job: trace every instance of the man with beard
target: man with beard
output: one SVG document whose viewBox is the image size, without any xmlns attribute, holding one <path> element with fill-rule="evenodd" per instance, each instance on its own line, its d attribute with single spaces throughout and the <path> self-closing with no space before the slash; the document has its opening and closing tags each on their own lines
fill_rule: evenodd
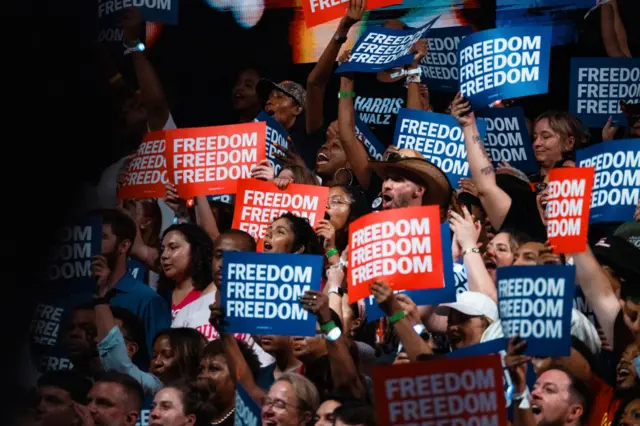
<svg viewBox="0 0 640 426">
<path fill-rule="evenodd" d="M 139 351 L 135 360 L 136 364 L 140 366 L 149 365 L 149 358 L 154 338 L 158 331 L 170 327 L 171 323 L 171 313 L 168 304 L 153 290 L 142 282 L 134 278 L 127 270 L 127 261 L 136 233 L 136 226 L 132 219 L 125 214 L 117 210 L 105 210 L 101 212 L 103 221 L 102 230 L 102 248 L 101 255 L 96 256 L 92 264 L 92 272 L 97 276 L 100 270 L 107 268 L 111 271 L 106 284 L 107 296 L 110 305 L 127 309 L 137 316 L 145 326 L 145 348 Z"/>
<path fill-rule="evenodd" d="M 137 423 L 143 404 L 144 397 L 141 385 L 133 378 L 125 374 L 117 372 L 109 372 L 99 376 L 88 394 L 88 407 L 82 407 L 78 410 L 81 417 L 91 418 L 94 426 L 133 426 Z"/>
</svg>

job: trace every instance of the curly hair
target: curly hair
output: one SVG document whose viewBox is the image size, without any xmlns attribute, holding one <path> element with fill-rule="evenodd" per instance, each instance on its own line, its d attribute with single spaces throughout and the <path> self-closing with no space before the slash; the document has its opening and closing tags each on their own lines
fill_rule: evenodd
<svg viewBox="0 0 640 426">
<path fill-rule="evenodd" d="M 260 372 L 261 366 L 260 362 L 252 347 L 242 340 L 236 339 L 239 349 L 251 372 L 254 379 L 257 379 Z M 219 338 L 210 342 L 205 346 L 202 359 L 214 357 L 220 355 L 224 355 L 224 349 L 222 341 Z"/>
<path fill-rule="evenodd" d="M 198 290 L 204 290 L 213 280 L 212 264 L 213 260 L 213 242 L 207 233 L 197 225 L 193 224 L 184 223 L 173 225 L 166 229 L 162 236 L 163 240 L 168 233 L 175 231 L 181 233 L 190 246 L 190 250 L 189 273 L 193 281 L 194 288 Z M 159 288 L 163 291 L 174 289 L 176 285 L 175 281 L 168 278 L 160 266 Z"/>
<path fill-rule="evenodd" d="M 293 214 L 294 213 L 287 212 L 275 220 L 283 219 L 287 219 L 291 225 L 294 235 L 294 240 L 293 244 L 294 250 L 300 247 L 304 247 L 302 254 L 325 254 L 320 243 L 318 237 L 307 218 L 302 218 Z"/>
<path fill-rule="evenodd" d="M 336 242 L 337 248 L 341 251 L 345 249 L 348 243 L 348 225 L 357 219 L 371 212 L 371 204 L 368 200 L 366 195 L 360 186 L 350 186 L 341 184 L 330 185 L 330 188 L 339 188 L 343 190 L 348 197 L 349 201 L 349 214 L 344 228 L 336 231 Z"/>
</svg>

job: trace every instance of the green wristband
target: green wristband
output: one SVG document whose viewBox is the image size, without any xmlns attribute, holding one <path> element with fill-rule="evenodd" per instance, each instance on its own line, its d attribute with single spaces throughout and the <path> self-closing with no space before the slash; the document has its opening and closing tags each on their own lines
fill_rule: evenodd
<svg viewBox="0 0 640 426">
<path fill-rule="evenodd" d="M 354 98 L 355 96 L 355 92 L 346 92 L 340 91 L 338 95 L 338 98 Z"/>
<path fill-rule="evenodd" d="M 332 248 L 326 252 L 326 257 L 329 258 L 337 254 L 339 254 L 339 250 L 336 248 Z"/>
<path fill-rule="evenodd" d="M 393 324 L 406 317 L 405 316 L 405 312 L 403 311 L 401 311 L 397 313 L 392 315 L 393 316 L 388 317 L 390 323 Z"/>
<path fill-rule="evenodd" d="M 321 331 L 326 332 L 330 331 L 334 328 L 336 328 L 336 325 L 334 321 L 331 321 L 323 325 L 321 325 Z"/>
</svg>

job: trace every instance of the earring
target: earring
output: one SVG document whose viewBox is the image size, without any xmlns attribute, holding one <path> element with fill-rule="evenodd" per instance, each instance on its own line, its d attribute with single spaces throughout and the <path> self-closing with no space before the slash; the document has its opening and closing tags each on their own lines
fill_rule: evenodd
<svg viewBox="0 0 640 426">
<path fill-rule="evenodd" d="M 349 181 L 348 186 L 351 186 L 353 183 L 354 176 L 352 170 L 344 167 L 340 168 L 334 173 L 334 180 L 337 181 L 338 181 L 337 177 L 339 172 L 343 170 L 347 171 L 349 174 Z"/>
</svg>

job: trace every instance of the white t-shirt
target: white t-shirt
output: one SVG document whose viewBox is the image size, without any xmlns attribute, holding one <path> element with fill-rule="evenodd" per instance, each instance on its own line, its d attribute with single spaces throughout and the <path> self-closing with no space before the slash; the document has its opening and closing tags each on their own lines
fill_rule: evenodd
<svg viewBox="0 0 640 426">
<path fill-rule="evenodd" d="M 213 291 L 188 304 L 188 305 L 182 308 L 172 323 L 172 328 L 183 327 L 194 328 L 200 332 L 210 341 L 219 339 L 219 334 L 209 322 L 210 312 L 209 306 L 215 302 L 215 291 Z M 250 334 L 235 334 L 235 337 L 247 343 L 254 351 L 258 357 L 262 367 L 269 365 L 275 362 L 274 358 L 263 350 L 252 338 Z"/>
</svg>

